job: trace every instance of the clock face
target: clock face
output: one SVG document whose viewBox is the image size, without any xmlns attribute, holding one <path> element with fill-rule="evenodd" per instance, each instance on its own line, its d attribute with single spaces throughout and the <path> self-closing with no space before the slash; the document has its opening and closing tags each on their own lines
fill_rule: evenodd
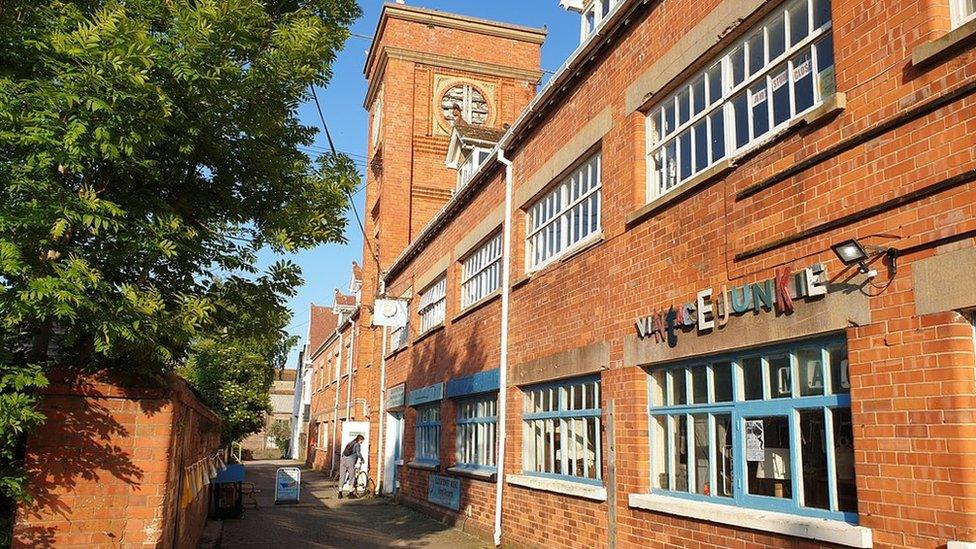
<svg viewBox="0 0 976 549">
<path fill-rule="evenodd" d="M 385 303 L 382 309 L 382 314 L 388 317 L 396 316 L 397 309 L 396 304 L 387 302 L 389 303 Z"/>
</svg>

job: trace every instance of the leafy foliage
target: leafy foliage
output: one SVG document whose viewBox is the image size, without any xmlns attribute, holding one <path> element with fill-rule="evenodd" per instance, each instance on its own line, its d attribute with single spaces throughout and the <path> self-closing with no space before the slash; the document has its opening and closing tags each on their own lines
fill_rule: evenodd
<svg viewBox="0 0 976 549">
<path fill-rule="evenodd" d="M 343 156 L 310 160 L 299 148 L 312 142 L 316 130 L 302 125 L 296 115 L 310 88 L 327 84 L 333 61 L 359 11 L 354 0 L 8 0 L 0 3 L 0 350 L 0 501 L 24 497 L 18 462 L 25 434 L 42 419 L 34 409 L 35 391 L 46 383 L 44 372 L 55 364 L 100 368 L 126 368 L 148 376 L 182 368 L 229 421 L 231 439 L 254 427 L 249 418 L 267 406 L 267 380 L 289 344 L 282 330 L 288 319 L 282 302 L 300 280 L 295 266 L 282 262 L 261 275 L 252 267 L 258 250 L 291 251 L 343 239 L 348 194 L 359 182 L 352 162 Z"/>
<path fill-rule="evenodd" d="M 290 444 L 291 432 L 290 427 L 288 422 L 281 420 L 275 420 L 268 429 L 268 436 L 274 439 L 276 446 L 283 456 L 288 452 Z"/>
</svg>

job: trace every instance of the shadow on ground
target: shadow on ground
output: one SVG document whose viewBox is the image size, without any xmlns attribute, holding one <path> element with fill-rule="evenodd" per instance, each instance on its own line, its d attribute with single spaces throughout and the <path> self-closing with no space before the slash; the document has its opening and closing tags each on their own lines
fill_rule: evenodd
<svg viewBox="0 0 976 549">
<path fill-rule="evenodd" d="M 247 482 L 253 482 L 260 491 L 258 498 L 259 509 L 246 508 L 244 518 L 224 521 L 222 548 L 286 547 L 335 548 L 380 548 L 393 547 L 416 548 L 436 548 L 445 547 L 468 549 L 489 547 L 489 544 L 401 505 L 393 504 L 384 499 L 340 500 L 336 497 L 334 482 L 327 480 L 324 474 L 303 467 L 300 503 L 288 505 L 273 505 L 274 474 L 277 467 L 301 465 L 297 462 L 279 461 L 246 462 Z"/>
</svg>

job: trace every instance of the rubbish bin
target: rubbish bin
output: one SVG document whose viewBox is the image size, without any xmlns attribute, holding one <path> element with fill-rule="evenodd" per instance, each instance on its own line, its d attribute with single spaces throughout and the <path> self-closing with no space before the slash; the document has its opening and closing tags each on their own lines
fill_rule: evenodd
<svg viewBox="0 0 976 549">
<path fill-rule="evenodd" d="M 216 478 L 212 481 L 213 487 L 213 511 L 211 519 L 239 518 L 243 517 L 243 503 L 242 486 L 245 476 L 244 466 L 240 464 L 229 464 L 225 470 L 219 471 Z"/>
</svg>

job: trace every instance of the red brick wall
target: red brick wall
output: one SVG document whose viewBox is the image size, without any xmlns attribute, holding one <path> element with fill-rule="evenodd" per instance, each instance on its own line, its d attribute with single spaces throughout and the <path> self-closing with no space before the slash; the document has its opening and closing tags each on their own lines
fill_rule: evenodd
<svg viewBox="0 0 976 549">
<path fill-rule="evenodd" d="M 144 546 L 167 547 L 194 547 L 202 533 L 208 507 L 208 490 L 201 491 L 186 509 L 179 506 L 179 491 L 183 468 L 215 453 L 219 446 L 220 420 L 204 406 L 181 378 L 173 376 L 163 384 L 129 383 L 107 375 L 82 375 L 64 371 L 53 378 L 39 408 L 48 417 L 43 427 L 32 434 L 28 442 L 26 464 L 33 503 L 19 508 L 14 533 L 14 547 L 125 547 Z"/>
<path fill-rule="evenodd" d="M 864 282 L 854 270 L 842 268 L 829 246 L 854 236 L 868 244 L 905 249 L 894 277 L 876 258 L 879 278 L 864 287 L 872 316 L 869 325 L 847 329 L 855 434 L 855 457 L 861 525 L 871 528 L 878 547 L 938 547 L 950 540 L 976 540 L 976 416 L 976 374 L 972 328 L 956 311 L 922 316 L 915 310 L 912 264 L 927 257 L 976 245 L 976 185 L 970 181 L 900 206 L 864 214 L 863 219 L 820 230 L 820 223 L 858 212 L 976 168 L 972 136 L 976 130 L 976 96 L 969 92 L 920 118 L 893 124 L 887 132 L 865 143 L 836 151 L 837 145 L 938 96 L 971 82 L 976 75 L 976 57 L 970 45 L 926 67 L 911 66 L 912 49 L 949 30 L 944 1 L 868 3 L 834 0 L 832 8 L 837 92 L 846 93 L 846 108 L 837 116 L 791 131 L 738 162 L 736 169 L 630 226 L 626 217 L 645 204 L 644 115 L 624 111 L 626 87 L 718 4 L 718 0 L 679 0 L 651 3 L 585 70 L 583 79 L 560 93 L 553 109 L 508 155 L 514 160 L 515 188 L 523 184 L 599 112 L 609 106 L 614 126 L 603 139 L 603 242 L 540 272 L 513 288 L 509 362 L 517 364 L 595 342 L 610 342 L 610 370 L 603 373 L 604 408 L 614 402 L 616 430 L 604 433 L 603 448 L 616 447 L 616 536 L 619 547 L 782 547 L 823 545 L 803 540 L 629 508 L 627 494 L 648 492 L 647 379 L 643 369 L 623 366 L 623 342 L 633 336 L 633 319 L 670 303 L 691 301 L 699 289 L 771 277 L 776 266 L 826 263 L 833 282 Z M 387 387 L 405 382 L 408 390 L 497 366 L 499 309 L 497 301 L 458 319 L 458 256 L 449 269 L 447 321 L 442 331 L 417 339 L 388 362 Z M 542 547 L 558 539 L 575 546 L 604 545 L 608 536 L 608 505 L 506 485 L 503 524 L 506 544 Z M 390 295 L 400 295 L 502 201 L 503 179 L 495 172 L 489 185 L 389 282 Z M 509 393 L 506 473 L 521 473 L 521 392 Z M 738 191 L 826 150 L 828 157 L 747 198 L 736 199 Z M 524 273 L 524 212 L 518 211 L 513 224 L 513 281 Z M 401 473 L 406 498 L 425 500 L 426 472 L 406 469 Z M 450 405 L 443 406 L 442 464 L 453 459 Z M 735 254 L 812 229 L 817 231 L 742 260 Z M 407 411 L 404 451 L 408 460 L 413 456 L 413 411 Z M 478 513 L 489 527 L 493 501 L 487 498 Z M 417 327 L 416 296 L 411 303 L 412 326 Z"/>
<path fill-rule="evenodd" d="M 367 171 L 366 208 L 370 213 L 364 221 L 368 242 L 364 247 L 362 296 L 364 304 L 358 322 L 356 397 L 366 399 L 370 411 L 371 445 L 370 467 L 376 472 L 376 461 L 383 458 L 379 436 L 381 329 L 371 327 L 371 305 L 379 290 L 377 273 L 391 264 L 448 200 L 456 182 L 456 171 L 444 166 L 449 138 L 433 132 L 434 77 L 438 75 L 463 77 L 495 84 L 492 126 L 498 127 L 514 121 L 534 95 L 536 83 L 491 70 L 471 70 L 390 58 L 382 76 L 377 73 L 378 63 L 372 63 L 367 80 L 383 79 L 380 85 L 383 106 L 381 139 L 378 147 L 367 146 L 373 167 Z M 387 46 L 509 68 L 539 72 L 542 45 L 507 37 L 391 17 L 373 49 L 377 53 Z M 403 382 L 406 370 L 400 357 L 387 363 L 387 387 Z M 488 514 L 489 498 L 478 497 L 471 518 Z M 467 361 L 469 372 L 479 371 L 486 362 L 474 357 Z M 485 320 L 483 325 L 497 334 L 497 321 Z M 387 290 L 389 296 L 401 296 L 403 287 Z M 405 431 L 412 434 L 413 420 L 409 413 Z M 497 346 L 483 348 L 497 357 Z M 424 476 L 423 493 L 426 498 L 426 481 Z M 437 356 L 431 347 L 428 357 Z M 414 330 L 418 325 L 414 318 L 411 324 Z M 470 481 L 481 486 L 486 484 L 482 481 Z"/>
</svg>

